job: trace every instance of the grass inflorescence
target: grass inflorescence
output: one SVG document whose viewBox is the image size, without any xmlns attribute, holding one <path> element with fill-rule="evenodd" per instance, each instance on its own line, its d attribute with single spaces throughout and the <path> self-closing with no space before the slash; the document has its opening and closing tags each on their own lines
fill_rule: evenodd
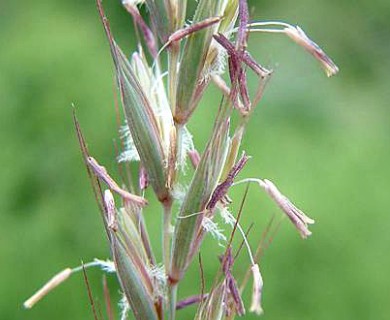
<svg viewBox="0 0 390 320">
<path fill-rule="evenodd" d="M 269 180 L 257 178 L 237 179 L 250 157 L 240 150 L 246 127 L 273 72 L 262 65 L 247 51 L 248 36 L 254 32 L 283 33 L 317 59 L 329 77 L 337 72 L 338 68 L 319 46 L 310 39 L 300 27 L 281 22 L 250 21 L 247 0 L 198 0 L 193 18 L 187 17 L 187 0 L 123 0 L 123 6 L 133 18 L 139 35 L 138 50 L 130 55 L 123 52 L 115 40 L 101 2 L 97 0 L 97 5 L 114 63 L 117 87 L 123 109 L 123 126 L 119 129 L 123 148 L 117 159 L 130 180 L 116 182 L 102 165 L 90 155 L 76 116 L 74 120 L 83 157 L 102 216 L 110 247 L 112 262 L 97 260 L 74 269 L 68 268 L 58 274 L 23 305 L 29 309 L 41 298 L 75 272 L 99 265 L 105 272 L 116 272 L 124 299 L 121 303 L 123 320 L 131 313 L 137 319 L 175 319 L 176 311 L 192 304 L 199 304 L 193 319 L 229 319 L 245 315 L 246 309 L 259 315 L 263 313 L 261 301 L 263 286 L 263 280 L 258 262 L 259 254 L 272 240 L 264 241 L 272 228 L 272 221 L 265 229 L 263 239 L 253 255 L 247 239 L 247 233 L 240 223 L 246 192 L 239 211 L 231 213 L 230 189 L 236 185 L 254 183 L 264 190 L 292 223 L 303 239 L 311 235 L 308 226 L 315 222 L 299 209 Z M 189 267 L 199 255 L 204 237 L 209 233 L 224 246 L 224 252 L 220 257 L 220 269 L 211 285 L 202 279 L 201 291 L 180 301 L 177 296 L 178 288 Z M 213 82 L 221 95 L 211 135 L 204 146 L 196 149 L 187 126 L 198 106 L 206 89 Z M 157 259 L 154 252 L 155 243 L 151 243 L 143 216 L 153 198 L 148 190 L 149 185 L 161 207 L 162 259 Z M 238 252 L 244 248 L 248 253 L 248 271 L 242 282 L 236 281 L 233 268 Z M 192 179 L 178 201 L 177 193 L 189 162 L 193 168 Z M 252 300 L 249 309 L 240 296 L 248 282 L 249 274 L 252 278 Z M 254 92 L 249 91 L 247 72 L 252 72 L 257 76 L 258 84 Z M 230 234 L 225 234 L 215 220 L 218 215 L 229 226 Z M 234 249 L 232 239 L 236 236 L 243 237 L 242 245 Z M 146 6 L 150 19 L 145 19 L 138 10 L 141 5 Z M 138 170 L 138 177 L 133 177 L 134 170 Z M 108 293 L 105 287 L 106 300 L 110 300 Z M 232 124 L 233 115 L 239 119 Z M 178 206 L 178 212 L 172 212 Z"/>
</svg>

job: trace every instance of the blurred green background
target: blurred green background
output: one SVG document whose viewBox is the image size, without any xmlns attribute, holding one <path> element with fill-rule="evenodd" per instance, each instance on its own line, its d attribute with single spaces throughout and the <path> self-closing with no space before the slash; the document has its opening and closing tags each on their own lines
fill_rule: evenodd
<svg viewBox="0 0 390 320">
<path fill-rule="evenodd" d="M 250 41 L 252 55 L 276 71 L 265 96 L 250 123 L 243 147 L 253 158 L 241 176 L 257 176 L 271 179 L 316 221 L 311 238 L 304 242 L 286 219 L 281 229 L 260 263 L 264 279 L 264 319 L 389 319 L 390 265 L 390 218 L 388 201 L 390 189 L 390 121 L 389 112 L 390 90 L 390 2 L 386 0 L 361 1 L 333 0 L 296 0 L 292 1 L 250 1 L 257 7 L 253 17 L 265 20 L 276 19 L 298 24 L 334 58 L 341 71 L 335 78 L 327 79 L 315 61 L 282 35 L 252 35 Z M 30 311 L 22 310 L 22 302 L 52 275 L 66 266 L 75 266 L 94 257 L 106 258 L 108 250 L 100 219 L 82 162 L 71 119 L 71 102 L 75 105 L 92 153 L 112 172 L 115 168 L 113 139 L 117 137 L 113 99 L 113 70 L 108 48 L 93 1 L 2 1 L 0 5 L 0 253 L 0 319 L 93 319 L 81 273 L 74 276 Z M 252 186 L 243 219 L 243 225 L 256 224 L 250 236 L 253 243 L 259 240 L 266 223 L 277 210 L 261 192 Z M 135 49 L 132 23 L 118 1 L 106 1 L 105 5 L 115 34 L 126 51 Z M 208 121 L 218 105 L 220 95 L 211 89 L 189 125 L 199 148 L 208 136 L 211 125 Z M 222 250 L 210 240 L 202 251 L 207 277 L 210 281 L 218 265 L 215 253 Z M 196 266 L 191 271 L 181 292 L 182 296 L 199 291 L 199 273 Z M 93 269 L 88 272 L 94 294 L 102 304 L 101 272 Z M 160 215 L 155 205 L 146 217 L 152 224 L 155 243 L 159 243 L 158 226 Z M 118 296 L 115 277 L 108 276 L 113 298 Z M 189 319 L 193 309 L 178 314 L 178 319 Z M 236 267 L 237 273 L 243 272 L 246 262 L 244 258 Z M 239 187 L 232 195 L 238 200 L 242 197 L 243 188 Z"/>
</svg>

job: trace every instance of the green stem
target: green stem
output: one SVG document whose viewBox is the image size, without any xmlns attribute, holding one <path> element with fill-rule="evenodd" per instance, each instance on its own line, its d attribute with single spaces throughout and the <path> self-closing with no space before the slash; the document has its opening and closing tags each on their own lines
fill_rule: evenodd
<svg viewBox="0 0 390 320">
<path fill-rule="evenodd" d="M 171 242 L 172 228 L 171 224 L 172 208 L 172 201 L 167 201 L 164 205 L 164 212 L 163 223 L 164 227 L 163 240 L 163 258 L 165 269 L 166 274 L 168 278 L 170 270 L 171 250 Z M 176 304 L 177 288 L 177 284 L 168 284 L 168 303 L 167 307 L 168 311 L 168 320 L 175 320 Z"/>
<path fill-rule="evenodd" d="M 172 43 L 168 52 L 168 73 L 169 77 L 168 80 L 169 100 L 173 116 L 176 114 L 176 94 L 178 77 L 177 66 L 179 61 L 180 45 L 176 42 Z M 168 276 L 170 271 L 171 247 L 171 238 L 172 234 L 171 230 L 172 208 L 172 200 L 170 202 L 164 205 L 164 234 L 163 245 L 164 263 L 167 276 Z M 176 312 L 177 292 L 177 284 L 169 284 L 168 289 L 168 315 L 169 320 L 174 320 Z M 183 127 L 176 124 L 176 163 L 181 155 L 182 149 L 182 141 Z M 175 173 L 173 178 L 172 185 L 177 181 L 177 173 Z"/>
<path fill-rule="evenodd" d="M 169 288 L 169 320 L 175 320 L 176 309 L 177 297 L 177 291 L 178 287 L 177 283 L 172 285 Z"/>
<path fill-rule="evenodd" d="M 163 253 L 163 262 L 165 267 L 166 273 L 168 276 L 170 265 L 170 251 L 171 243 L 172 227 L 171 223 L 172 209 L 172 202 L 173 201 L 169 200 L 164 203 L 163 204 L 164 211 L 163 216 L 163 237 L 162 241 L 163 247 L 162 249 Z"/>
</svg>

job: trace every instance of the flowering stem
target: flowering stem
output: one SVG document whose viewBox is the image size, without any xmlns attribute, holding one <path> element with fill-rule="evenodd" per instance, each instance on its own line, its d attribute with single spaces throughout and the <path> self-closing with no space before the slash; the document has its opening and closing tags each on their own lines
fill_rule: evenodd
<svg viewBox="0 0 390 320">
<path fill-rule="evenodd" d="M 170 285 L 168 290 L 170 291 L 168 292 L 169 298 L 169 320 L 175 320 L 176 307 L 177 295 L 177 290 L 178 286 L 176 282 L 175 284 Z"/>
<path fill-rule="evenodd" d="M 163 205 L 164 210 L 163 217 L 163 237 L 162 242 L 163 246 L 162 250 L 163 254 L 163 261 L 165 268 L 166 274 L 168 274 L 170 266 L 170 246 L 172 230 L 171 220 L 172 214 L 172 202 L 171 200 L 167 200 Z"/>
</svg>

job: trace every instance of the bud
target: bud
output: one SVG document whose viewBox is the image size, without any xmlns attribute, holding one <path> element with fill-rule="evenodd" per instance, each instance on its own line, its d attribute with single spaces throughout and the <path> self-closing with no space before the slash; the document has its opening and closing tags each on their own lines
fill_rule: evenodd
<svg viewBox="0 0 390 320">
<path fill-rule="evenodd" d="M 182 124 L 186 123 L 196 107 L 205 87 L 205 83 L 200 83 L 200 81 L 211 42 L 213 33 L 217 29 L 217 25 L 216 24 L 191 34 L 188 38 L 185 45 L 179 71 L 177 89 L 175 114 L 174 115 L 175 122 Z M 200 0 L 194 16 L 194 23 L 198 23 L 212 17 L 218 16 L 220 5 L 220 1 L 212 0 Z"/>
<path fill-rule="evenodd" d="M 226 100 L 221 107 L 220 113 L 219 117 L 214 125 L 214 131 L 206 149 L 202 155 L 179 213 L 179 218 L 176 223 L 173 241 L 172 260 L 170 274 L 170 279 L 172 283 L 176 283 L 181 279 L 200 245 L 201 239 L 197 239 L 197 233 L 202 227 L 203 213 L 219 181 L 226 158 L 229 145 L 229 138 L 228 136 L 230 125 L 229 119 L 231 108 L 230 100 Z M 201 213 L 195 215 L 193 213 Z"/>
<path fill-rule="evenodd" d="M 112 57 L 115 65 L 118 85 L 120 90 L 123 107 L 128 126 L 142 163 L 148 170 L 152 186 L 159 200 L 162 202 L 169 198 L 169 192 L 166 186 L 166 174 L 164 166 L 166 159 L 155 112 L 151 105 L 147 94 L 144 90 L 127 58 L 116 43 L 113 37 L 106 17 L 101 4 L 101 0 L 98 0 L 98 7 L 102 22 L 110 45 Z M 145 4 L 155 4 L 155 1 L 151 0 Z"/>
<path fill-rule="evenodd" d="M 120 283 L 123 291 L 130 305 L 136 320 L 148 319 L 155 320 L 159 319 L 154 300 L 152 283 L 149 277 L 145 266 L 141 264 L 141 262 L 134 259 L 128 248 L 126 249 L 122 242 L 114 237 L 112 243 L 112 252 L 114 259 L 118 277 Z"/>
</svg>

